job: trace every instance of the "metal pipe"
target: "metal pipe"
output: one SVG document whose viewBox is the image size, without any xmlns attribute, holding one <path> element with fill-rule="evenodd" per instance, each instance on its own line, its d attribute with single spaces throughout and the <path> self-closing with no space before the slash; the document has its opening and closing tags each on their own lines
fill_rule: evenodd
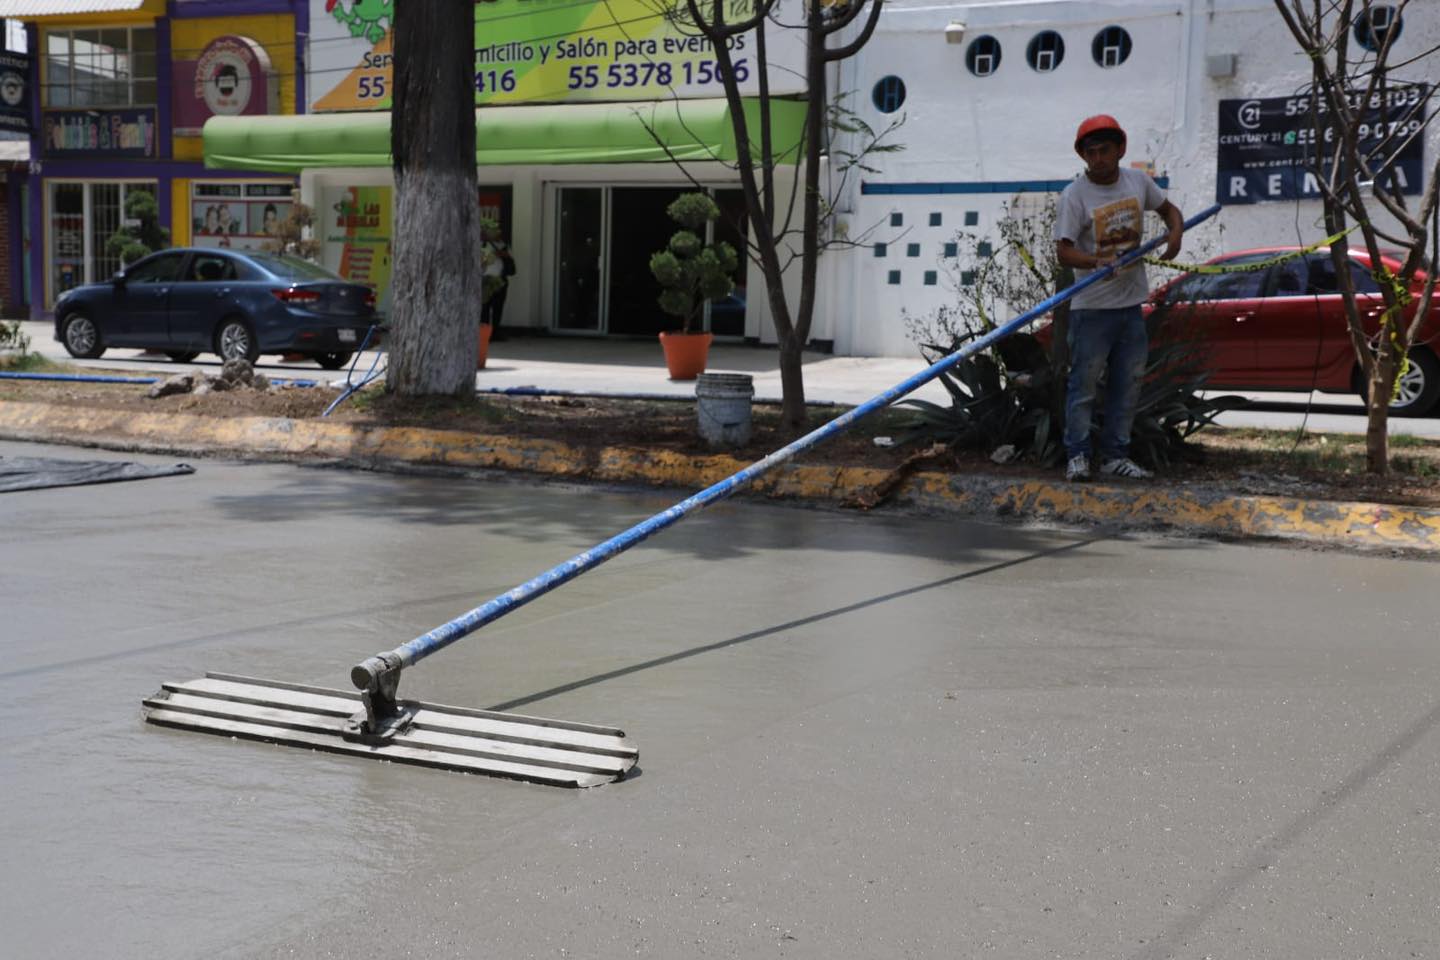
<svg viewBox="0 0 1440 960">
<path fill-rule="evenodd" d="M 1140 259 L 1166 239 L 1162 235 L 1121 258 L 1116 264 L 1096 272 L 900 383 L 753 464 L 615 536 L 583 552 L 453 620 L 387 652 L 373 656 L 352 669 L 352 683 L 366 690 L 409 666 L 660 532 L 689 514 L 737 492 L 753 480 L 801 452 L 842 431 L 869 414 L 884 407 L 936 377 L 962 359 L 984 349 L 1074 296 L 1080 291 Z M 1184 222 L 1187 231 L 1220 211 L 1217 203 Z"/>
</svg>

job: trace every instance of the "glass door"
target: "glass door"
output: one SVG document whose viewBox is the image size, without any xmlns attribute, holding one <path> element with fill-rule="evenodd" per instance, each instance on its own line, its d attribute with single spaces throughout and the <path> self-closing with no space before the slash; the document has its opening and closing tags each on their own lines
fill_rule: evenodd
<svg viewBox="0 0 1440 960">
<path fill-rule="evenodd" d="M 661 290 L 649 267 L 651 255 L 665 248 L 679 226 L 667 215 L 666 208 L 686 190 L 674 188 L 639 187 L 613 187 L 612 192 L 612 215 L 609 233 L 610 281 L 608 296 L 608 329 L 610 333 L 653 336 L 662 331 L 678 331 L 682 324 L 681 318 L 665 314 L 657 304 Z M 704 325 L 702 317 L 697 319 L 693 332 L 703 332 Z"/>
<path fill-rule="evenodd" d="M 560 331 L 604 332 L 601 292 L 604 286 L 603 230 L 605 209 L 605 188 L 564 187 L 557 190 L 557 211 L 558 215 L 555 326 Z"/>
</svg>

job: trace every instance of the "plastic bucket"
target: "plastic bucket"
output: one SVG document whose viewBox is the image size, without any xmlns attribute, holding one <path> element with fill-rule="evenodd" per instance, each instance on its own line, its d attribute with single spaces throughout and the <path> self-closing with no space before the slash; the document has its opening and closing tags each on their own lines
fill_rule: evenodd
<svg viewBox="0 0 1440 960">
<path fill-rule="evenodd" d="M 703 373 L 698 376 L 696 388 L 698 424 L 701 437 L 712 447 L 739 447 L 748 443 L 751 436 L 751 403 L 754 393 L 753 381 L 751 375 L 722 373 Z"/>
</svg>

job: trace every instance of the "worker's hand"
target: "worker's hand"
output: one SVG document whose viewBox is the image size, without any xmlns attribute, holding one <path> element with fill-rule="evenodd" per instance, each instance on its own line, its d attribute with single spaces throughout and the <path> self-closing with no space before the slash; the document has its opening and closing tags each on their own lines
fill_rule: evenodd
<svg viewBox="0 0 1440 960">
<path fill-rule="evenodd" d="M 1182 240 L 1182 235 L 1180 231 L 1171 230 L 1168 235 L 1167 245 L 1163 254 L 1162 259 L 1167 260 L 1174 260 L 1181 250 Z"/>
<path fill-rule="evenodd" d="M 1102 269 L 1117 263 L 1118 257 L 1114 255 L 1097 255 L 1094 257 L 1095 263 L 1094 269 Z"/>
</svg>

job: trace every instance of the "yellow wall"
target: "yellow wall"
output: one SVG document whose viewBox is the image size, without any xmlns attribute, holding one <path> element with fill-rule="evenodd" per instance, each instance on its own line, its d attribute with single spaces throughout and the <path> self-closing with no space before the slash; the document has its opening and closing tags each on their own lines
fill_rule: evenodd
<svg viewBox="0 0 1440 960">
<path fill-rule="evenodd" d="M 269 56 L 279 88 L 279 114 L 296 114 L 296 93 L 295 26 L 293 16 L 286 14 L 231 17 L 220 19 L 171 20 L 171 42 L 172 60 L 194 60 L 209 42 L 220 36 L 233 35 L 248 37 L 261 45 Z M 175 136 L 173 140 L 173 157 L 177 160 L 203 160 L 202 138 Z"/>
</svg>

